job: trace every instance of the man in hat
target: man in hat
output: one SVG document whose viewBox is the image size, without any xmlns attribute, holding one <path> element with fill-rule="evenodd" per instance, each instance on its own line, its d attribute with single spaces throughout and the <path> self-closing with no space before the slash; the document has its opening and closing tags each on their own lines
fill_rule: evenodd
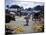
<svg viewBox="0 0 46 35">
<path fill-rule="evenodd" d="M 30 17 L 30 15 L 27 15 L 27 17 L 26 15 L 24 19 L 26 20 L 26 24 L 23 26 L 28 26 L 29 21 Z"/>
</svg>

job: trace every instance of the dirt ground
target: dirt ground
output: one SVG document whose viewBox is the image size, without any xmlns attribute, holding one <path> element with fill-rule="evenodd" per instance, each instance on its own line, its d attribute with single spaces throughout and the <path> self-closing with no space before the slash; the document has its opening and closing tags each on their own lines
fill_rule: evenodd
<svg viewBox="0 0 46 35">
<path fill-rule="evenodd" d="M 24 18 L 25 16 L 20 17 L 18 16 L 14 17 L 16 18 L 16 21 L 11 21 L 10 23 L 6 23 L 6 26 L 9 27 L 9 28 L 14 30 L 15 31 L 18 33 L 30 33 L 34 32 L 33 27 L 32 27 L 35 22 L 33 21 L 32 20 L 32 16 L 30 17 L 29 22 L 29 26 L 24 26 L 25 23 L 26 25 L 26 20 Z M 22 31 L 17 30 L 17 32 L 16 29 L 17 28 L 18 30 L 18 28 Z M 34 26 L 35 26 L 35 25 L 34 24 Z"/>
</svg>

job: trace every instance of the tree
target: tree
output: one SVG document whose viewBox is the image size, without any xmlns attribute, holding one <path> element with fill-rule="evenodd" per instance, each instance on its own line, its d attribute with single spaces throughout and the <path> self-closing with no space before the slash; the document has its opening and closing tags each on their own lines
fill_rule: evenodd
<svg viewBox="0 0 46 35">
<path fill-rule="evenodd" d="M 26 9 L 29 11 L 30 11 L 33 9 L 31 8 Z"/>
<path fill-rule="evenodd" d="M 17 5 L 13 5 L 9 8 L 15 8 L 13 9 L 17 8 L 17 9 L 21 7 Z"/>
<path fill-rule="evenodd" d="M 39 5 L 35 7 L 34 6 L 34 10 L 39 10 L 44 11 L 44 6 L 41 6 Z"/>
<path fill-rule="evenodd" d="M 6 5 L 7 8 L 9 8 L 9 5 Z"/>
</svg>

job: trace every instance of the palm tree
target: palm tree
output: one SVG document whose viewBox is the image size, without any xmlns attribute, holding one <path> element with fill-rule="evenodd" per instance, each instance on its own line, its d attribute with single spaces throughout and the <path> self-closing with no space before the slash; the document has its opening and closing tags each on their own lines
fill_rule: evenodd
<svg viewBox="0 0 46 35">
<path fill-rule="evenodd" d="M 10 8 L 9 5 L 7 5 L 5 6 L 9 9 Z"/>
</svg>

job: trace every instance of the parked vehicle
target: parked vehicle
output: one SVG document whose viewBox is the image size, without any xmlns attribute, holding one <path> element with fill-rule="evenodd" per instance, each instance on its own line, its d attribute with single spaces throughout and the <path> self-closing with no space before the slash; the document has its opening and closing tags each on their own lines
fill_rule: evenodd
<svg viewBox="0 0 46 35">
<path fill-rule="evenodd" d="M 15 16 L 16 15 L 12 14 L 8 13 L 10 14 L 6 13 L 5 16 L 5 22 L 8 23 L 12 20 L 15 21 Z"/>
</svg>

